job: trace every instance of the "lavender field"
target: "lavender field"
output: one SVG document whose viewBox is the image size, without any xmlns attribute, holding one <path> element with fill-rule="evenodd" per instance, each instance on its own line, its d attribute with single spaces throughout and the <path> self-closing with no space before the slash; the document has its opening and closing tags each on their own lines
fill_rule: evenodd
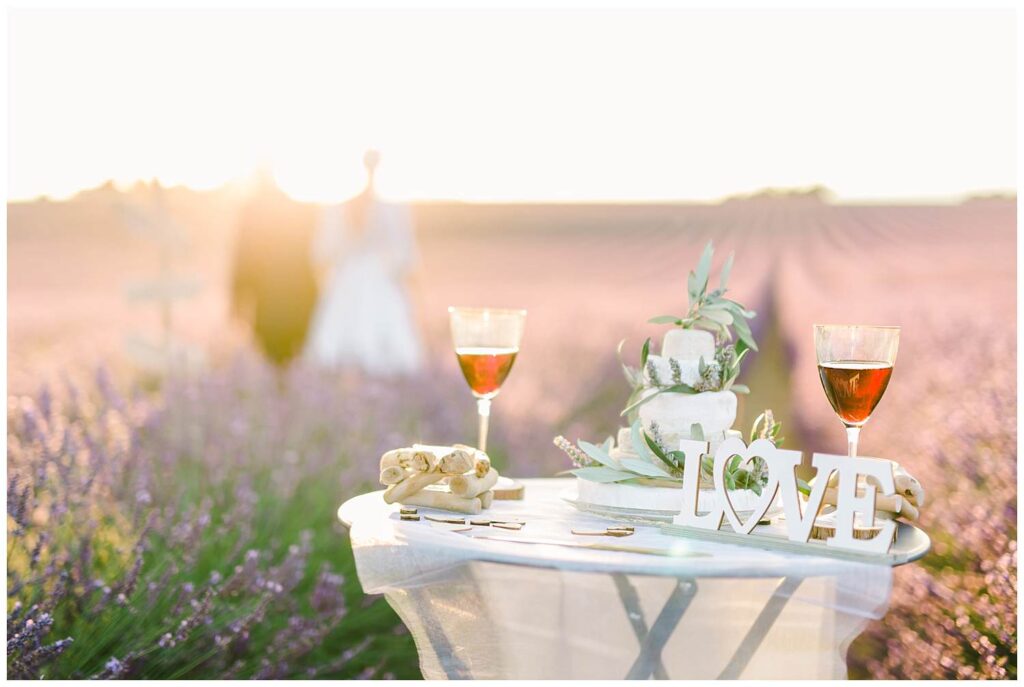
<svg viewBox="0 0 1024 687">
<path fill-rule="evenodd" d="M 202 280 L 202 290 L 174 310 L 175 332 L 204 355 L 204 363 L 162 376 L 140 369 L 125 352 L 126 335 L 159 331 L 155 310 L 124 298 L 125 285 L 155 271 L 156 250 L 146 237 L 125 227 L 118 206 L 146 202 L 145 188 L 124 195 L 108 187 L 66 201 L 9 205 L 8 402 L 8 672 L 13 677 L 247 678 L 252 677 L 418 677 L 415 648 L 384 600 L 362 597 L 336 508 L 346 498 L 372 488 L 381 451 L 415 441 L 448 442 L 472 440 L 474 409 L 449 347 L 445 307 L 452 304 L 526 307 L 529 313 L 521 355 L 495 406 L 491 429 L 494 458 L 503 472 L 520 476 L 550 475 L 567 466 L 550 437 L 601 438 L 614 431 L 627 391 L 614 350 L 623 337 L 629 352 L 664 330 L 645 321 L 685 305 L 685 275 L 709 238 L 720 258 L 736 250 L 731 295 L 758 313 L 753 328 L 762 350 L 747 360 L 741 379 L 753 392 L 740 402 L 740 427 L 769 406 L 783 423 L 787 448 L 843 452 L 844 434 L 819 387 L 811 324 L 831 321 L 902 326 L 900 350 L 889 390 L 862 436 L 861 453 L 899 460 L 929 492 L 922 525 L 932 535 L 934 550 L 918 564 L 897 569 L 890 609 L 849 648 L 851 678 L 1009 678 L 1017 675 L 1016 211 L 1014 199 L 978 199 L 951 205 L 835 205 L 818 195 L 752 197 L 711 205 L 469 205 L 434 203 L 415 206 L 422 263 L 412 295 L 429 357 L 428 371 L 415 379 L 373 380 L 351 371 L 328 375 L 298 363 L 281 378 L 255 353 L 244 330 L 228 316 L 228 278 L 237 196 L 169 189 L 166 208 L 188 230 L 188 245 L 175 267 Z"/>
</svg>

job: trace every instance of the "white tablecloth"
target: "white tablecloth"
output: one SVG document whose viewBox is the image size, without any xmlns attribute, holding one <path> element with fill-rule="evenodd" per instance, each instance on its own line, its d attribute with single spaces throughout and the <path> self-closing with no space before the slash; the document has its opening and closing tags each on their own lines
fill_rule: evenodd
<svg viewBox="0 0 1024 687">
<path fill-rule="evenodd" d="M 366 594 L 384 594 L 415 637 L 423 677 L 492 679 L 742 678 L 846 678 L 845 650 L 870 619 L 881 617 L 888 603 L 892 573 L 890 567 L 688 540 L 661 534 L 657 527 L 638 527 L 636 535 L 622 539 L 600 538 L 601 542 L 673 550 L 672 557 L 487 540 L 433 528 L 428 521 L 403 522 L 377 492 L 351 499 L 338 512 L 348 526 L 359 578 Z M 558 496 L 573 483 L 567 479 L 525 480 L 526 500 L 498 502 L 481 517 L 519 517 L 528 523 L 519 533 L 478 527 L 471 534 L 594 542 L 568 533 L 571 528 L 604 529 L 611 521 L 576 511 Z"/>
</svg>

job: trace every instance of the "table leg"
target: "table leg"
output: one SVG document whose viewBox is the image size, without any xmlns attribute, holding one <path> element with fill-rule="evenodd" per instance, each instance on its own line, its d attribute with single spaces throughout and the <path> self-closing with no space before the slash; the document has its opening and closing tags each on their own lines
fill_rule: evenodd
<svg viewBox="0 0 1024 687">
<path fill-rule="evenodd" d="M 637 640 L 642 643 L 649 632 L 640 604 L 638 594 L 626 575 L 622 573 L 616 573 L 612 576 Z M 668 679 L 663 663 L 659 658 L 653 672 L 655 679 Z"/>
<path fill-rule="evenodd" d="M 657 666 L 661 665 L 661 651 L 672 635 L 697 591 L 696 579 L 677 579 L 676 585 L 668 600 L 641 644 L 640 653 L 624 679 L 648 679 L 654 672 Z"/>
<path fill-rule="evenodd" d="M 778 618 L 792 594 L 801 583 L 803 578 L 790 576 L 783 579 L 744 637 L 733 656 L 718 677 L 718 679 L 738 679 Z"/>
<path fill-rule="evenodd" d="M 437 598 L 431 586 L 404 590 L 398 595 L 386 595 L 388 602 L 410 630 L 415 627 L 421 628 L 420 633 L 415 633 L 413 637 L 424 636 L 430 642 L 430 647 L 447 679 L 473 679 L 474 677 L 470 669 L 460 657 L 449 639 L 444 626 L 439 620 L 434 610 L 434 605 Z M 405 617 L 406 606 L 415 608 L 415 619 Z M 402 596 L 406 598 L 404 603 L 399 602 Z M 417 647 L 422 656 L 423 647 Z M 451 584 L 452 589 L 457 585 Z"/>
</svg>

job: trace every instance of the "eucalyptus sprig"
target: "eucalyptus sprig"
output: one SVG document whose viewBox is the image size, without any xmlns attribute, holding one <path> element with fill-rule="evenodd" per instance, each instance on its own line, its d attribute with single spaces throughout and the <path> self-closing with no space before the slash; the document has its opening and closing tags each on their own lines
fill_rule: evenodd
<svg viewBox="0 0 1024 687">
<path fill-rule="evenodd" d="M 716 390 L 722 391 L 731 390 L 736 393 L 749 393 L 749 388 L 745 385 L 734 383 L 740 373 L 742 360 L 751 349 L 741 340 L 732 346 L 722 346 L 716 350 L 716 361 L 721 373 L 721 384 Z"/>
<path fill-rule="evenodd" d="M 626 416 L 631 425 L 638 417 L 635 405 L 641 400 L 641 396 L 644 389 L 643 369 L 647 365 L 650 349 L 651 339 L 647 338 L 641 348 L 640 364 L 639 368 L 632 367 L 625 362 L 622 357 L 622 352 L 626 339 L 620 341 L 617 348 L 617 354 L 625 376 L 631 388 L 631 393 L 627 400 L 626 409 L 620 414 Z"/>
<path fill-rule="evenodd" d="M 689 271 L 688 286 L 689 308 L 685 316 L 663 315 L 651 318 L 649 322 L 655 324 L 672 324 L 686 329 L 695 328 L 711 331 L 719 341 L 731 341 L 733 337 L 733 329 L 740 342 L 748 348 L 756 351 L 757 347 L 747 321 L 756 316 L 755 312 L 746 309 L 739 303 L 723 296 L 728 290 L 727 286 L 734 259 L 734 253 L 729 256 L 721 269 L 719 287 L 713 290 L 708 290 L 713 254 L 713 243 L 709 241 L 700 257 L 696 271 Z"/>
<path fill-rule="evenodd" d="M 753 421 L 749 436 L 749 444 L 758 439 L 769 439 L 775 446 L 780 446 L 784 440 L 780 435 L 782 427 L 782 423 L 775 420 L 772 409 L 766 409 Z"/>
<path fill-rule="evenodd" d="M 638 420 L 631 423 L 631 446 L 636 457 L 613 458 L 610 454 L 615 441 L 609 436 L 600 446 L 581 440 L 574 446 L 562 437 L 556 437 L 554 444 L 567 453 L 575 467 L 564 472 L 587 480 L 605 483 L 628 483 L 658 486 L 680 482 L 687 467 L 685 452 L 678 450 L 668 450 L 659 438 L 656 426 L 651 427 L 653 434 L 649 434 Z M 768 479 L 767 466 L 763 460 L 756 457 L 741 467 L 742 458 L 735 454 L 726 464 L 723 474 L 726 488 L 730 490 L 751 490 L 760 496 Z M 756 418 L 751 427 L 749 441 L 768 439 L 778 446 L 782 444 L 781 423 L 776 421 L 771 410 L 767 409 Z M 715 457 L 704 454 L 693 468 L 700 470 L 702 484 L 711 484 Z M 706 439 L 700 423 L 693 423 L 689 436 L 698 442 Z M 798 490 L 806 495 L 810 493 L 810 486 L 798 478 Z"/>
</svg>

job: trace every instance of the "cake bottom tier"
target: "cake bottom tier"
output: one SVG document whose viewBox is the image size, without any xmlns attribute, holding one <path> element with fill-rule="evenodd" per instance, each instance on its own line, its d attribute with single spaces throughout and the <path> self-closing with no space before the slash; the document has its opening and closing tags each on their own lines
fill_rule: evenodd
<svg viewBox="0 0 1024 687">
<path fill-rule="evenodd" d="M 673 516 L 682 510 L 682 488 L 644 486 L 631 484 L 601 483 L 576 478 L 577 500 L 581 505 L 594 506 L 616 509 L 643 511 L 656 511 L 665 516 Z M 739 516 L 751 511 L 760 498 L 755 492 L 748 490 L 734 490 L 729 492 L 729 499 Z M 698 495 L 698 514 L 703 514 L 717 507 L 718 497 L 713 490 L 701 490 Z M 777 512 L 777 501 L 769 508 L 767 516 Z"/>
</svg>

